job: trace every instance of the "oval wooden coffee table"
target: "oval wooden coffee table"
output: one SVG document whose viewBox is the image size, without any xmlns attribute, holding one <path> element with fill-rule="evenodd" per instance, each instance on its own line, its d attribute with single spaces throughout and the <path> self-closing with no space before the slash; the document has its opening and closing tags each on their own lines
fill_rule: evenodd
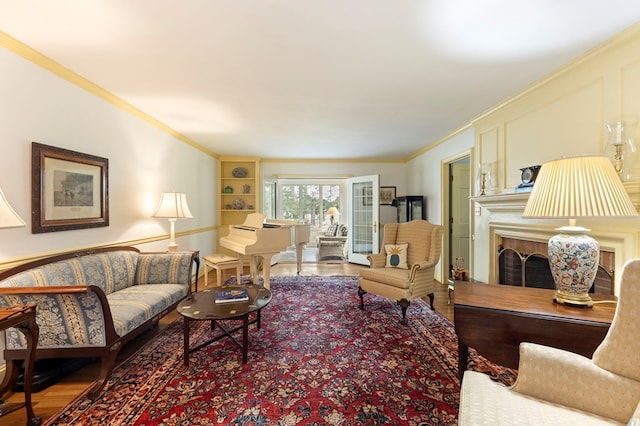
<svg viewBox="0 0 640 426">
<path fill-rule="evenodd" d="M 183 329 L 184 333 L 184 364 L 189 365 L 189 354 L 198 350 L 224 337 L 228 337 L 238 346 L 242 349 L 242 363 L 247 364 L 248 342 L 248 329 L 250 324 L 256 323 L 257 329 L 261 328 L 261 309 L 271 301 L 271 292 L 262 286 L 249 284 L 245 285 L 231 285 L 211 288 L 197 293 L 193 293 L 191 297 L 184 300 L 177 305 L 177 312 L 184 317 Z M 216 321 L 225 320 L 240 320 L 242 324 L 231 329 L 226 329 L 219 324 L 217 324 L 222 333 L 203 343 L 193 348 L 189 348 L 190 321 L 205 321 L 210 320 L 212 331 L 216 328 Z M 235 289 L 244 289 L 248 291 L 248 301 L 216 303 L 215 294 L 216 290 Z M 242 330 L 242 344 L 235 338 L 232 333 Z M 257 313 L 253 320 L 248 319 L 253 312 Z"/>
</svg>

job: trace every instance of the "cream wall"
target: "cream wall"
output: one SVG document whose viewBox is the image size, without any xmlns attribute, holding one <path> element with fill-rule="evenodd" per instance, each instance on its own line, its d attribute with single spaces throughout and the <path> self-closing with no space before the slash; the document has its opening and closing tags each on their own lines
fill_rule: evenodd
<svg viewBox="0 0 640 426">
<path fill-rule="evenodd" d="M 143 120 L 84 90 L 72 83 L 6 49 L 0 48 L 0 144 L 0 187 L 16 211 L 27 223 L 27 227 L 0 230 L 0 269 L 40 255 L 115 243 L 134 244 L 145 250 L 165 250 L 168 243 L 169 222 L 151 217 L 162 191 L 185 191 L 194 219 L 179 220 L 176 225 L 176 231 L 187 235 L 177 237 L 181 249 L 198 249 L 205 254 L 214 250 L 214 233 L 217 186 L 217 160 L 212 156 L 181 141 Z M 110 223 L 109 227 L 38 234 L 31 234 L 31 141 L 109 158 L 109 203 Z"/>
<path fill-rule="evenodd" d="M 491 279 L 492 260 L 494 255 L 492 246 L 493 228 L 509 229 L 515 223 L 523 224 L 538 233 L 540 239 L 545 240 L 555 227 L 565 224 L 561 221 L 541 220 L 524 220 L 520 217 L 525 200 L 513 195 L 514 189 L 520 182 L 520 168 L 564 156 L 583 154 L 602 154 L 606 143 L 605 124 L 622 120 L 628 123 L 640 121 L 640 25 L 623 33 L 605 45 L 595 49 L 587 55 L 508 100 L 485 115 L 474 120 L 476 162 L 495 162 L 495 177 L 487 193 L 499 196 L 474 199 L 482 207 L 482 215 L 474 218 L 474 260 L 472 276 L 483 281 Z M 625 260 L 640 255 L 638 234 L 640 229 L 640 219 L 616 221 L 581 221 L 582 225 L 592 229 L 592 235 L 599 239 L 602 246 L 616 250 L 616 270 L 620 269 Z M 624 184 L 638 207 L 638 164 L 634 164 L 632 172 L 636 177 Z M 637 124 L 629 135 L 637 141 L 640 137 Z M 445 145 L 453 150 L 454 141 L 448 141 Z"/>
</svg>

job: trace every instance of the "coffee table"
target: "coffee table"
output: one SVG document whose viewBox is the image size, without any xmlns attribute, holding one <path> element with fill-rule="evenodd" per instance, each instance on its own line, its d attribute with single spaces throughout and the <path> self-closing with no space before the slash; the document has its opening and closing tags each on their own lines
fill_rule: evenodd
<svg viewBox="0 0 640 426">
<path fill-rule="evenodd" d="M 261 326 L 261 309 L 271 301 L 271 293 L 266 287 L 250 284 L 244 285 L 229 285 L 210 288 L 193 294 L 178 304 L 176 310 L 184 319 L 183 329 L 184 335 L 184 364 L 189 365 L 189 354 L 198 350 L 224 337 L 228 337 L 238 346 L 242 349 L 242 363 L 246 365 L 248 356 L 248 333 L 249 325 L 255 323 L 259 330 Z M 227 330 L 218 323 L 217 327 L 222 333 L 203 343 L 193 348 L 189 348 L 190 321 L 211 321 L 212 332 L 216 327 L 216 322 L 222 320 L 235 320 L 242 321 L 242 325 Z M 215 291 L 222 289 L 239 289 L 246 288 L 249 295 L 249 301 L 219 303 L 215 303 Z M 242 329 L 242 344 L 232 334 Z M 256 312 L 254 320 L 249 319 L 251 313 Z"/>
</svg>

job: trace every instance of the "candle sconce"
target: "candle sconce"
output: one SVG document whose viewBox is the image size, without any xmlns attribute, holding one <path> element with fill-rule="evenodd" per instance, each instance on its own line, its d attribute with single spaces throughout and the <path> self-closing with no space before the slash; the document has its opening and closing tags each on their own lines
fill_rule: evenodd
<svg viewBox="0 0 640 426">
<path fill-rule="evenodd" d="M 613 164 L 616 171 L 623 181 L 632 179 L 628 170 L 632 168 L 638 154 L 638 150 L 634 141 L 629 135 L 634 125 L 620 121 L 613 124 L 607 124 L 605 127 L 608 134 L 608 141 L 605 150 L 605 154 L 609 157 Z"/>
</svg>

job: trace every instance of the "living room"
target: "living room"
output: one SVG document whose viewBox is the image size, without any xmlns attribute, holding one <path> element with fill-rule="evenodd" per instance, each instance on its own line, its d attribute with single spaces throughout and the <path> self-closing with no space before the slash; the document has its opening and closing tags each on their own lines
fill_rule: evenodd
<svg viewBox="0 0 640 426">
<path fill-rule="evenodd" d="M 4 244 L 0 248 L 0 271 L 36 259 L 69 251 L 113 245 L 133 245 L 145 251 L 165 251 L 169 238 L 169 221 L 152 218 L 162 192 L 173 190 L 186 193 L 193 218 L 176 221 L 176 238 L 180 248 L 199 250 L 201 255 L 217 253 L 219 236 L 218 203 L 220 153 L 199 144 L 134 107 L 105 88 L 83 79 L 82 70 L 70 70 L 7 31 L 0 33 L 0 51 L 3 124 L 0 129 L 4 154 L 0 158 L 0 188 L 15 211 L 25 220 L 27 226 L 0 230 Z M 521 168 L 564 156 L 605 153 L 607 142 L 606 124 L 625 121 L 631 138 L 640 138 L 640 25 L 636 24 L 524 87 L 518 89 L 483 111 L 475 111 L 441 137 L 424 139 L 421 146 L 406 156 L 380 159 L 332 157 L 341 147 L 330 144 L 325 158 L 284 158 L 282 152 L 260 157 L 261 176 L 357 176 L 378 174 L 381 186 L 395 186 L 398 194 L 422 194 L 427 200 L 427 216 L 430 222 L 442 224 L 448 215 L 447 165 L 461 157 L 470 156 L 475 186 L 479 163 L 490 166 L 492 174 L 483 197 L 473 188 L 473 202 L 468 204 L 471 218 L 470 258 L 467 263 L 470 276 L 479 281 L 495 282 L 495 246 L 504 235 L 515 235 L 525 239 L 546 240 L 563 220 L 521 219 L 522 196 L 513 193 L 521 181 Z M 33 233 L 31 228 L 33 193 L 32 141 L 109 159 L 108 193 L 109 226 L 58 232 Z M 619 271 L 626 260 L 640 257 L 640 225 L 637 220 L 596 220 L 583 222 L 615 255 L 615 271 Z M 627 162 L 629 178 L 624 184 L 636 207 L 640 204 L 639 163 Z M 438 265 L 435 277 L 444 286 L 448 279 L 449 267 Z M 316 141 L 314 148 L 321 147 L 324 141 Z M 242 151 L 234 155 L 255 155 Z M 620 278 L 616 273 L 616 290 Z"/>
</svg>

